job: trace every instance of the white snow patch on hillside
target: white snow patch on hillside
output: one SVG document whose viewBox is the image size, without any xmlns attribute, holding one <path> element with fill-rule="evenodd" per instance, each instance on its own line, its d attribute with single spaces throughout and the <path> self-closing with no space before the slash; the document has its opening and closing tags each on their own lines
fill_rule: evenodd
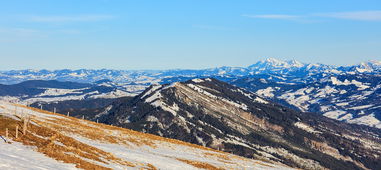
<svg viewBox="0 0 381 170">
<path fill-rule="evenodd" d="M 137 95 L 144 91 L 147 87 L 146 85 L 123 85 L 122 88 L 122 90 L 129 92 L 133 94 L 136 94 Z"/>
<path fill-rule="evenodd" d="M 269 87 L 265 89 L 261 89 L 256 92 L 256 94 L 263 97 L 267 97 L 271 98 L 274 97 L 273 91 L 274 92 L 275 90 L 271 87 Z"/>
<path fill-rule="evenodd" d="M 268 169 L 289 168 L 283 167 L 274 167 L 272 168 L 258 164 L 253 165 L 249 165 L 242 160 L 234 159 L 241 167 L 233 167 L 228 164 L 222 164 L 218 160 L 207 159 L 203 156 L 203 152 L 185 146 L 177 145 L 166 143 L 161 143 L 159 147 L 155 148 L 147 147 L 127 147 L 120 145 L 104 143 L 99 142 L 95 141 L 91 141 L 82 137 L 76 136 L 72 136 L 76 139 L 82 142 L 111 153 L 120 158 L 133 162 L 151 163 L 154 166 L 160 169 L 198 169 L 193 166 L 177 160 L 173 158 L 176 158 L 204 162 L 214 165 L 220 165 L 227 166 L 224 168 L 231 169 L 229 168 L 249 169 Z M 111 164 L 107 167 L 114 169 L 118 169 L 121 167 Z"/>
<path fill-rule="evenodd" d="M 113 107 L 113 105 L 109 105 L 111 106 L 107 106 L 103 112 L 99 113 L 94 117 L 97 118 L 98 118 L 104 115 L 107 115 L 109 112 Z"/>
<path fill-rule="evenodd" d="M 175 102 L 173 105 L 174 106 L 170 106 L 166 104 L 166 103 L 161 100 L 162 96 L 161 94 L 161 90 L 156 90 L 153 94 L 145 99 L 145 102 L 150 103 L 151 105 L 155 107 L 159 107 L 165 111 L 167 111 L 171 113 L 175 116 L 177 115 L 177 111 L 179 111 L 179 108 Z M 156 89 L 158 89 L 157 87 Z"/>
<path fill-rule="evenodd" d="M 145 99 L 145 102 L 150 103 L 156 100 L 161 98 L 162 97 L 159 89 L 158 91 L 157 91 L 153 94 Z"/>
<path fill-rule="evenodd" d="M 257 97 L 253 100 L 259 103 L 267 104 L 270 103 L 265 100 L 259 97 Z"/>
<path fill-rule="evenodd" d="M 340 90 L 340 94 L 344 94 L 348 92 L 345 90 Z"/>
<path fill-rule="evenodd" d="M 343 103 L 336 103 L 337 106 L 346 106 L 350 103 L 346 102 L 341 102 Z"/>
<path fill-rule="evenodd" d="M 342 110 L 333 110 L 335 111 L 330 111 L 323 114 L 324 116 L 334 119 L 338 119 L 339 117 L 340 116 L 346 114 L 346 112 Z"/>
<path fill-rule="evenodd" d="M 66 89 L 50 88 L 42 88 L 46 90 L 42 93 L 38 95 L 36 95 L 36 97 L 51 96 L 58 96 L 70 94 L 79 94 L 83 93 L 80 91 L 85 90 L 90 88 L 74 89 Z"/>
<path fill-rule="evenodd" d="M 249 98 L 252 99 L 251 94 L 247 93 L 246 94 L 243 90 L 239 89 L 238 88 L 238 92 L 239 92 Z"/>
<path fill-rule="evenodd" d="M 22 103 L 32 103 L 40 101 L 49 103 L 52 102 L 58 101 L 75 100 L 82 100 L 89 96 L 99 94 L 98 90 L 84 94 L 80 95 L 73 95 L 58 97 L 48 98 L 38 97 L 34 98 L 30 98 L 26 100 L 22 101 Z"/>
<path fill-rule="evenodd" d="M 21 100 L 17 97 L 11 96 L 0 96 L 0 99 L 1 101 L 5 101 L 15 103 L 19 103 L 20 101 Z"/>
<path fill-rule="evenodd" d="M 116 91 L 112 91 L 108 93 L 100 94 L 93 95 L 88 98 L 90 98 L 94 99 L 101 98 L 116 98 L 130 96 L 135 96 L 136 94 L 131 93 L 120 90 L 114 90 Z"/>
<path fill-rule="evenodd" d="M 159 107 L 165 111 L 167 111 L 171 113 L 175 116 L 176 116 L 178 111 L 179 111 L 179 108 L 177 104 L 175 103 L 174 102 L 173 106 L 170 106 L 163 102 L 164 101 L 159 100 L 155 100 L 155 101 L 151 103 L 152 106 Z"/>
<path fill-rule="evenodd" d="M 325 112 L 329 111 L 332 106 L 330 105 L 326 106 L 320 106 L 320 110 L 321 112 Z"/>
<path fill-rule="evenodd" d="M 337 90 L 336 89 L 332 87 L 327 85 L 324 89 L 320 89 L 319 92 L 314 96 L 317 97 L 328 97 L 326 96 L 333 94 L 331 93 L 336 93 L 339 91 Z"/>
<path fill-rule="evenodd" d="M 340 117 L 340 118 L 337 119 L 341 121 L 343 120 L 347 121 L 352 119 L 353 118 L 352 114 L 348 113 L 349 114 L 345 114 L 345 115 Z"/>
<path fill-rule="evenodd" d="M 301 122 L 297 122 L 293 125 L 295 126 L 310 133 L 322 133 L 318 131 L 317 131 L 313 128 L 309 126 L 308 125 Z"/>
<path fill-rule="evenodd" d="M 379 119 L 378 121 L 377 117 L 376 119 L 374 113 L 367 115 L 357 118 L 350 120 L 347 121 L 350 123 L 360 124 L 364 125 L 373 126 L 379 128 L 381 128 L 381 123 Z"/>
<path fill-rule="evenodd" d="M 162 85 L 155 85 L 150 88 L 152 89 L 150 89 L 144 94 L 143 95 L 141 98 L 142 99 L 148 95 L 162 87 Z"/>
<path fill-rule="evenodd" d="M 10 144 L 0 141 L 0 169 L 7 170 L 19 170 L 42 169 L 47 169 L 64 170 L 71 169 L 75 170 L 77 169 L 74 164 L 69 164 L 57 161 L 44 155 L 44 154 L 35 151 L 35 148 L 23 145 L 17 142 L 12 141 L 11 140 L 12 144 Z"/>
<path fill-rule="evenodd" d="M 198 83 L 204 82 L 204 80 L 196 78 L 197 79 L 192 79 L 193 82 Z"/>
<path fill-rule="evenodd" d="M 369 108 L 373 106 L 372 104 L 368 105 L 356 106 L 354 107 L 349 108 L 347 109 L 358 110 Z"/>
<path fill-rule="evenodd" d="M 332 84 L 337 85 L 354 85 L 358 87 L 358 90 L 363 90 L 369 88 L 369 86 L 363 84 L 363 83 L 356 80 L 352 80 L 350 81 L 346 79 L 345 78 L 344 82 L 342 82 L 335 77 L 331 77 Z"/>
<path fill-rule="evenodd" d="M 283 99 L 287 101 L 289 104 L 293 105 L 298 108 L 302 111 L 304 111 L 308 110 L 308 106 L 309 106 L 308 102 L 310 101 L 310 97 L 308 95 L 304 95 L 304 92 L 300 91 L 294 93 L 293 92 L 285 93 L 277 98 L 282 99 Z"/>
<path fill-rule="evenodd" d="M 216 99 L 221 100 L 229 104 L 242 109 L 245 110 L 249 109 L 248 108 L 247 105 L 243 103 L 239 104 L 235 102 L 225 98 L 219 97 L 216 96 L 203 89 L 203 88 L 197 85 L 191 84 L 185 84 L 189 87 L 196 91 L 209 97 L 213 99 Z"/>
<path fill-rule="evenodd" d="M 84 77 L 88 75 L 84 73 L 77 74 L 79 73 L 70 73 L 69 75 L 73 77 Z"/>
</svg>

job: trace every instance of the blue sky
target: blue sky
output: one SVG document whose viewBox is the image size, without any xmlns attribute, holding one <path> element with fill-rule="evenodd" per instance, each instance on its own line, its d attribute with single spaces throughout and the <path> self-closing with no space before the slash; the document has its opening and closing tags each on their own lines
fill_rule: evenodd
<svg viewBox="0 0 381 170">
<path fill-rule="evenodd" d="M 261 59 L 271 57 L 281 59 L 294 59 L 304 62 L 315 62 L 338 65 L 354 64 L 368 60 L 381 60 L 381 0 L 235 0 L 22 0 L 13 0 L 0 2 L 0 70 L 19 69 L 60 69 L 64 68 L 75 69 L 81 68 L 142 69 L 205 68 L 221 66 L 247 66 Z"/>
</svg>

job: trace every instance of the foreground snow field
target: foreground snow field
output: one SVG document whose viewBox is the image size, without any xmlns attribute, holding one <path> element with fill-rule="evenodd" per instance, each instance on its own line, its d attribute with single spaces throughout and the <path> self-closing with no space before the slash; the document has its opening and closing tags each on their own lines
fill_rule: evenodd
<svg viewBox="0 0 381 170">
<path fill-rule="evenodd" d="M 272 163 L 249 159 L 176 140 L 164 138 L 117 127 L 105 125 L 52 113 L 6 102 L 0 102 L 0 135 L 5 138 L 5 128 L 9 128 L 9 138 L 0 141 L 0 169 L 78 169 L 76 168 L 88 169 L 200 169 L 290 169 L 286 166 Z M 22 133 L 24 121 L 28 122 L 26 134 Z M 17 125 L 19 128 L 18 138 L 15 138 L 15 129 Z"/>
<path fill-rule="evenodd" d="M 2 141 L 0 144 L 0 169 L 13 170 L 17 170 L 40 169 L 77 169 L 74 164 L 66 164 L 53 159 L 48 157 L 41 153 L 35 151 L 36 147 L 26 146 L 18 142 L 12 142 L 12 144 L 9 144 Z"/>
</svg>

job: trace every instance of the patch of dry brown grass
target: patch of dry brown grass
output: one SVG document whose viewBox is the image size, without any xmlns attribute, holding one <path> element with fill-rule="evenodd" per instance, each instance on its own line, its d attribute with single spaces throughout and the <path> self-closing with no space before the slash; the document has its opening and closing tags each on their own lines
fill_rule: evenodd
<svg viewBox="0 0 381 170">
<path fill-rule="evenodd" d="M 154 141 L 161 141 L 190 147 L 210 151 L 224 153 L 224 152 L 198 145 L 185 142 L 179 140 L 162 137 L 155 135 L 140 132 L 124 128 L 93 122 L 88 120 L 84 120 L 72 117 L 69 117 L 55 113 L 43 110 L 37 108 L 29 107 L 23 105 L 15 104 L 18 106 L 30 109 L 39 112 L 47 114 L 55 115 L 59 115 L 65 117 L 61 119 L 57 118 L 56 120 L 47 120 L 54 123 L 58 125 L 64 124 L 66 126 L 56 126 L 53 128 L 58 128 L 65 131 L 69 132 L 78 133 L 87 137 L 91 139 L 105 141 L 112 143 L 126 143 L 122 141 L 127 140 L 139 146 L 146 145 L 155 148 L 157 147 Z M 117 136 L 107 135 L 107 133 L 99 133 L 106 130 L 111 131 L 117 131 L 121 132 L 121 136 Z M 77 121 L 82 121 L 86 123 L 80 123 Z"/>
<path fill-rule="evenodd" d="M 5 135 L 5 128 L 9 128 L 9 136 L 15 141 L 23 143 L 25 145 L 36 146 L 38 151 L 50 157 L 63 162 L 75 164 L 77 168 L 88 169 L 111 169 L 85 160 L 80 158 L 85 158 L 92 161 L 101 163 L 108 164 L 105 160 L 117 163 L 123 165 L 134 167 L 135 164 L 125 161 L 115 157 L 111 154 L 94 147 L 88 145 L 80 142 L 70 137 L 65 136 L 58 132 L 42 126 L 37 126 L 29 123 L 29 125 L 27 133 L 22 135 L 19 131 L 19 138 L 15 139 L 15 127 L 19 124 L 19 128 L 22 122 L 12 119 L 0 116 L 0 134 Z"/>
<path fill-rule="evenodd" d="M 68 117 L 64 115 L 60 115 L 62 118 L 47 119 L 39 121 L 37 120 L 33 120 L 41 126 L 47 127 L 55 132 L 63 132 L 58 135 L 56 133 L 47 135 L 47 136 L 52 138 L 51 141 L 56 141 L 60 142 L 72 150 L 69 151 L 84 158 L 105 163 L 105 160 L 119 162 L 121 165 L 123 161 L 105 152 L 87 145 L 85 144 L 79 144 L 69 139 L 63 139 L 62 134 L 66 134 L 70 133 L 79 135 L 89 139 L 116 144 L 123 144 L 129 147 L 131 143 L 137 146 L 149 146 L 155 149 L 160 142 L 171 143 L 171 144 L 187 146 L 187 147 L 199 149 L 216 153 L 217 154 L 209 153 L 205 153 L 205 156 L 216 157 L 219 161 L 231 164 L 235 164 L 229 156 L 235 159 L 247 160 L 246 159 L 236 156 L 228 154 L 227 153 L 198 145 L 189 143 L 174 139 L 166 138 L 146 133 L 139 132 L 123 128 L 80 119 L 72 117 Z M 210 169 L 221 169 L 207 163 L 182 159 L 177 159 L 181 161 L 199 168 Z M 125 162 L 123 163 L 129 166 L 142 166 L 148 169 L 157 169 L 150 164 L 145 164 Z M 57 115 L 59 114 L 20 105 L 22 107 L 46 114 Z M 58 146 L 53 142 L 46 142 L 51 145 L 48 147 L 57 147 L 61 150 L 64 150 Z M 99 155 L 108 155 L 103 157 Z M 60 156 L 53 156 L 56 157 Z"/>
<path fill-rule="evenodd" d="M 203 154 L 207 157 L 209 156 L 214 157 L 215 157 L 225 160 L 231 160 L 228 155 L 221 153 L 216 154 L 218 153 L 211 153 L 207 152 Z"/>
<path fill-rule="evenodd" d="M 157 170 L 157 168 L 151 164 L 147 164 L 147 168 L 144 169 L 151 170 Z"/>
<path fill-rule="evenodd" d="M 176 159 L 182 162 L 186 163 L 195 167 L 209 170 L 223 170 L 223 168 L 219 168 L 212 165 L 204 162 L 195 161 L 183 159 L 181 159 L 178 158 Z"/>
</svg>

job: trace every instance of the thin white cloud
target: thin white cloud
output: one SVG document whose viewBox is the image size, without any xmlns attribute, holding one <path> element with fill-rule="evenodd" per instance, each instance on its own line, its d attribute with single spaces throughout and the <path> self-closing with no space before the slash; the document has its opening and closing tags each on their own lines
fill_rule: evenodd
<svg viewBox="0 0 381 170">
<path fill-rule="evenodd" d="M 276 14 L 267 14 L 265 15 L 242 15 L 242 16 L 251 18 L 255 18 L 270 19 L 274 19 L 289 20 L 301 18 L 301 16 L 296 15 L 292 15 Z"/>
<path fill-rule="evenodd" d="M 344 12 L 328 13 L 314 14 L 317 16 L 333 18 L 342 19 L 354 20 L 371 21 L 381 21 L 381 11 L 356 11 L 354 12 Z"/>
<path fill-rule="evenodd" d="M 381 21 L 381 10 L 376 10 L 372 11 L 362 11 L 342 12 L 321 13 L 310 14 L 300 15 L 274 14 L 270 14 L 256 15 L 243 15 L 241 16 L 252 18 L 268 19 L 289 20 L 298 20 L 296 21 L 302 20 L 306 21 L 306 19 L 308 20 L 312 20 L 320 18 L 324 18 L 343 19 L 349 20 L 368 21 Z"/>
<path fill-rule="evenodd" d="M 39 31 L 34 29 L 24 28 L 0 28 L 0 33 L 16 34 L 19 35 L 31 35 L 37 33 L 39 33 Z"/>
<path fill-rule="evenodd" d="M 28 19 L 27 20 L 31 22 L 49 22 L 54 23 L 71 22 L 90 22 L 106 20 L 112 19 L 115 17 L 111 15 L 79 15 L 77 16 L 34 16 L 28 17 Z"/>
</svg>

